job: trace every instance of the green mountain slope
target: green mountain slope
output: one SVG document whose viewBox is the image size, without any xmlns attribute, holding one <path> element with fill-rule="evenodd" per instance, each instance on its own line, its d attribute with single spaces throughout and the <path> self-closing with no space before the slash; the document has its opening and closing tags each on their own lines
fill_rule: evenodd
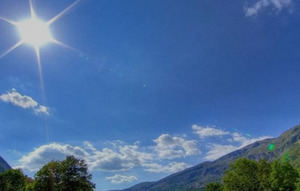
<svg viewBox="0 0 300 191">
<path fill-rule="evenodd" d="M 280 158 L 284 160 L 290 160 L 293 165 L 300 167 L 300 126 L 297 126 L 283 133 L 280 137 L 272 139 L 268 139 L 261 141 L 256 142 L 241 149 L 228 154 L 212 162 L 205 162 L 193 167 L 171 175 L 158 181 L 153 182 L 142 183 L 129 188 L 122 191 L 183 191 L 183 190 L 187 191 L 202 190 L 206 184 L 210 182 L 219 181 L 226 170 L 232 162 L 239 158 L 247 158 L 257 160 L 261 159 L 265 159 L 269 161 Z M 268 148 L 270 144 L 274 144 L 275 149 L 271 151 Z"/>
</svg>

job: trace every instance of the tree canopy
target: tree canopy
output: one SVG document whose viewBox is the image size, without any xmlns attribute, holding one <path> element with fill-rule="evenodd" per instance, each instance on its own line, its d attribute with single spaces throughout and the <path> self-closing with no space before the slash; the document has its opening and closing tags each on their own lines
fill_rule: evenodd
<svg viewBox="0 0 300 191">
<path fill-rule="evenodd" d="M 224 175 L 221 183 L 211 183 L 206 186 L 205 191 L 219 190 L 228 191 L 300 191 L 300 170 L 298 171 L 287 161 L 283 161 L 277 160 L 270 163 L 264 160 L 256 161 L 242 158 L 237 160 L 231 165 L 229 169 Z"/>
<path fill-rule="evenodd" d="M 0 174 L 0 191 L 93 191 L 96 185 L 91 182 L 92 177 L 90 173 L 88 173 L 88 169 L 87 165 L 84 160 L 79 160 L 72 156 L 68 156 L 65 160 L 61 161 L 52 161 L 45 165 L 35 174 L 34 179 L 31 179 L 23 175 L 23 173 L 19 170 L 9 170 L 5 172 Z"/>
</svg>

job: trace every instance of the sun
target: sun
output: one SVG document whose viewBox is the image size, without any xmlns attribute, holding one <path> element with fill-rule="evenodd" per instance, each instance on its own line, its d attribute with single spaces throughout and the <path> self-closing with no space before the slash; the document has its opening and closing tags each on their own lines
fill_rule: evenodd
<svg viewBox="0 0 300 191">
<path fill-rule="evenodd" d="M 50 27 L 53 23 L 59 19 L 72 8 L 80 2 L 82 0 L 77 0 L 58 14 L 49 20 L 45 22 L 37 17 L 33 5 L 33 0 L 29 0 L 30 9 L 31 17 L 23 20 L 20 22 L 12 21 L 12 20 L 1 17 L 0 16 L 0 20 L 2 20 L 16 27 L 21 39 L 20 41 L 19 41 L 14 45 L 6 51 L 4 53 L 0 54 L 0 58 L 1 58 L 5 56 L 20 46 L 24 44 L 28 44 L 34 47 L 38 61 L 39 67 L 40 65 L 40 47 L 48 43 L 54 43 L 62 46 L 68 48 L 72 49 L 72 48 L 59 41 L 55 39 L 51 33 L 50 28 Z"/>
<path fill-rule="evenodd" d="M 6 51 L 0 55 L 0 59 L 5 56 L 20 46 L 24 44 L 28 44 L 33 47 L 36 54 L 40 77 L 41 85 L 42 90 L 43 88 L 43 84 L 42 69 L 40 53 L 40 47 L 48 43 L 54 43 L 56 44 L 72 50 L 76 50 L 75 49 L 55 39 L 51 33 L 50 26 L 81 1 L 82 0 L 77 0 L 70 5 L 58 14 L 46 22 L 45 22 L 38 18 L 35 12 L 33 5 L 33 0 L 29 0 L 30 9 L 31 17 L 21 21 L 22 22 L 17 22 L 6 18 L 0 17 L 0 19 L 16 27 L 21 39 L 15 44 Z"/>
<path fill-rule="evenodd" d="M 48 26 L 47 23 L 42 21 L 37 18 L 33 17 L 33 18 L 28 19 L 18 23 L 17 26 L 18 31 L 22 41 L 35 47 L 41 47 L 41 46 L 53 41 L 54 39 Z"/>
</svg>

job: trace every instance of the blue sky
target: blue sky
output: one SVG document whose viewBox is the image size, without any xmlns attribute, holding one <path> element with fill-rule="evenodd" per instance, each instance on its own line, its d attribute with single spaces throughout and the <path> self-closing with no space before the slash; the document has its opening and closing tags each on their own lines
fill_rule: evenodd
<svg viewBox="0 0 300 191">
<path fill-rule="evenodd" d="M 298 2 L 294 0 L 246 0 L 229 2 L 221 0 L 143 0 L 82 0 L 62 17 L 51 25 L 51 32 L 55 38 L 74 48 L 74 51 L 51 43 L 40 48 L 44 89 L 41 88 L 41 82 L 34 50 L 30 45 L 24 44 L 0 59 L 0 154 L 13 166 L 23 168 L 25 172 L 31 175 L 42 165 L 51 159 L 60 160 L 67 155 L 74 155 L 87 161 L 97 187 L 97 191 L 127 187 L 143 181 L 155 180 L 206 160 L 213 160 L 222 155 L 260 139 L 277 136 L 284 131 L 299 123 L 300 102 L 299 63 L 300 33 Z M 17 21 L 29 17 L 29 4 L 27 0 L 0 0 L 0 16 Z M 39 19 L 48 20 L 70 5 L 73 0 L 61 0 L 57 1 L 35 0 L 33 4 Z M 0 55 L 20 39 L 15 27 L 1 20 L 0 25 Z"/>
</svg>

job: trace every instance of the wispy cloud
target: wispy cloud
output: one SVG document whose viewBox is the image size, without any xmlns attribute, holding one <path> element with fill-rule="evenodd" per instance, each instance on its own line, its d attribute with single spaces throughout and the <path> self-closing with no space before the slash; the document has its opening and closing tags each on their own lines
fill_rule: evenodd
<svg viewBox="0 0 300 191">
<path fill-rule="evenodd" d="M 239 148 L 238 146 L 230 145 L 214 144 L 209 144 L 208 147 L 209 149 L 207 153 L 206 152 L 205 160 L 209 160 L 209 161 L 218 159 L 218 158 L 238 149 Z"/>
<path fill-rule="evenodd" d="M 270 8 L 269 7 L 276 10 L 276 11 L 280 11 L 285 8 L 289 8 L 292 5 L 293 1 L 294 0 L 258 0 L 254 5 L 245 8 L 245 15 L 248 16 L 252 16 L 256 15 L 261 11 L 266 8 Z"/>
<path fill-rule="evenodd" d="M 116 174 L 116 175 L 108 177 L 106 177 L 106 180 L 108 180 L 112 183 L 115 184 L 130 183 L 134 181 L 138 180 L 137 177 L 133 176 L 126 176 L 118 174 Z"/>
<path fill-rule="evenodd" d="M 182 162 L 172 162 L 166 165 L 162 165 L 157 163 L 149 163 L 142 165 L 146 168 L 145 170 L 149 172 L 158 173 L 174 173 L 185 169 L 191 166 L 186 163 Z"/>
<path fill-rule="evenodd" d="M 192 131 L 193 129 L 194 134 L 196 134 L 201 138 L 205 138 L 209 137 L 218 136 L 228 135 L 230 133 L 225 131 L 224 131 L 213 126 L 200 126 L 195 124 L 195 125 L 192 126 Z"/>
<path fill-rule="evenodd" d="M 13 105 L 24 109 L 28 109 L 32 110 L 35 114 L 40 114 L 49 115 L 49 108 L 45 106 L 40 104 L 31 97 L 26 95 L 23 95 L 20 93 L 15 89 L 11 89 L 11 90 L 4 94 L 0 95 L 0 100 L 4 102 L 13 104 Z"/>
<path fill-rule="evenodd" d="M 237 132 L 227 132 L 226 135 L 217 141 L 213 142 L 208 142 L 207 147 L 208 151 L 206 153 L 204 157 L 205 160 L 215 160 L 229 153 L 242 148 L 255 142 L 263 140 L 268 138 L 272 138 L 269 136 L 253 137 L 249 136 L 245 136 Z M 217 142 L 222 142 L 222 144 L 221 144 Z"/>
</svg>

